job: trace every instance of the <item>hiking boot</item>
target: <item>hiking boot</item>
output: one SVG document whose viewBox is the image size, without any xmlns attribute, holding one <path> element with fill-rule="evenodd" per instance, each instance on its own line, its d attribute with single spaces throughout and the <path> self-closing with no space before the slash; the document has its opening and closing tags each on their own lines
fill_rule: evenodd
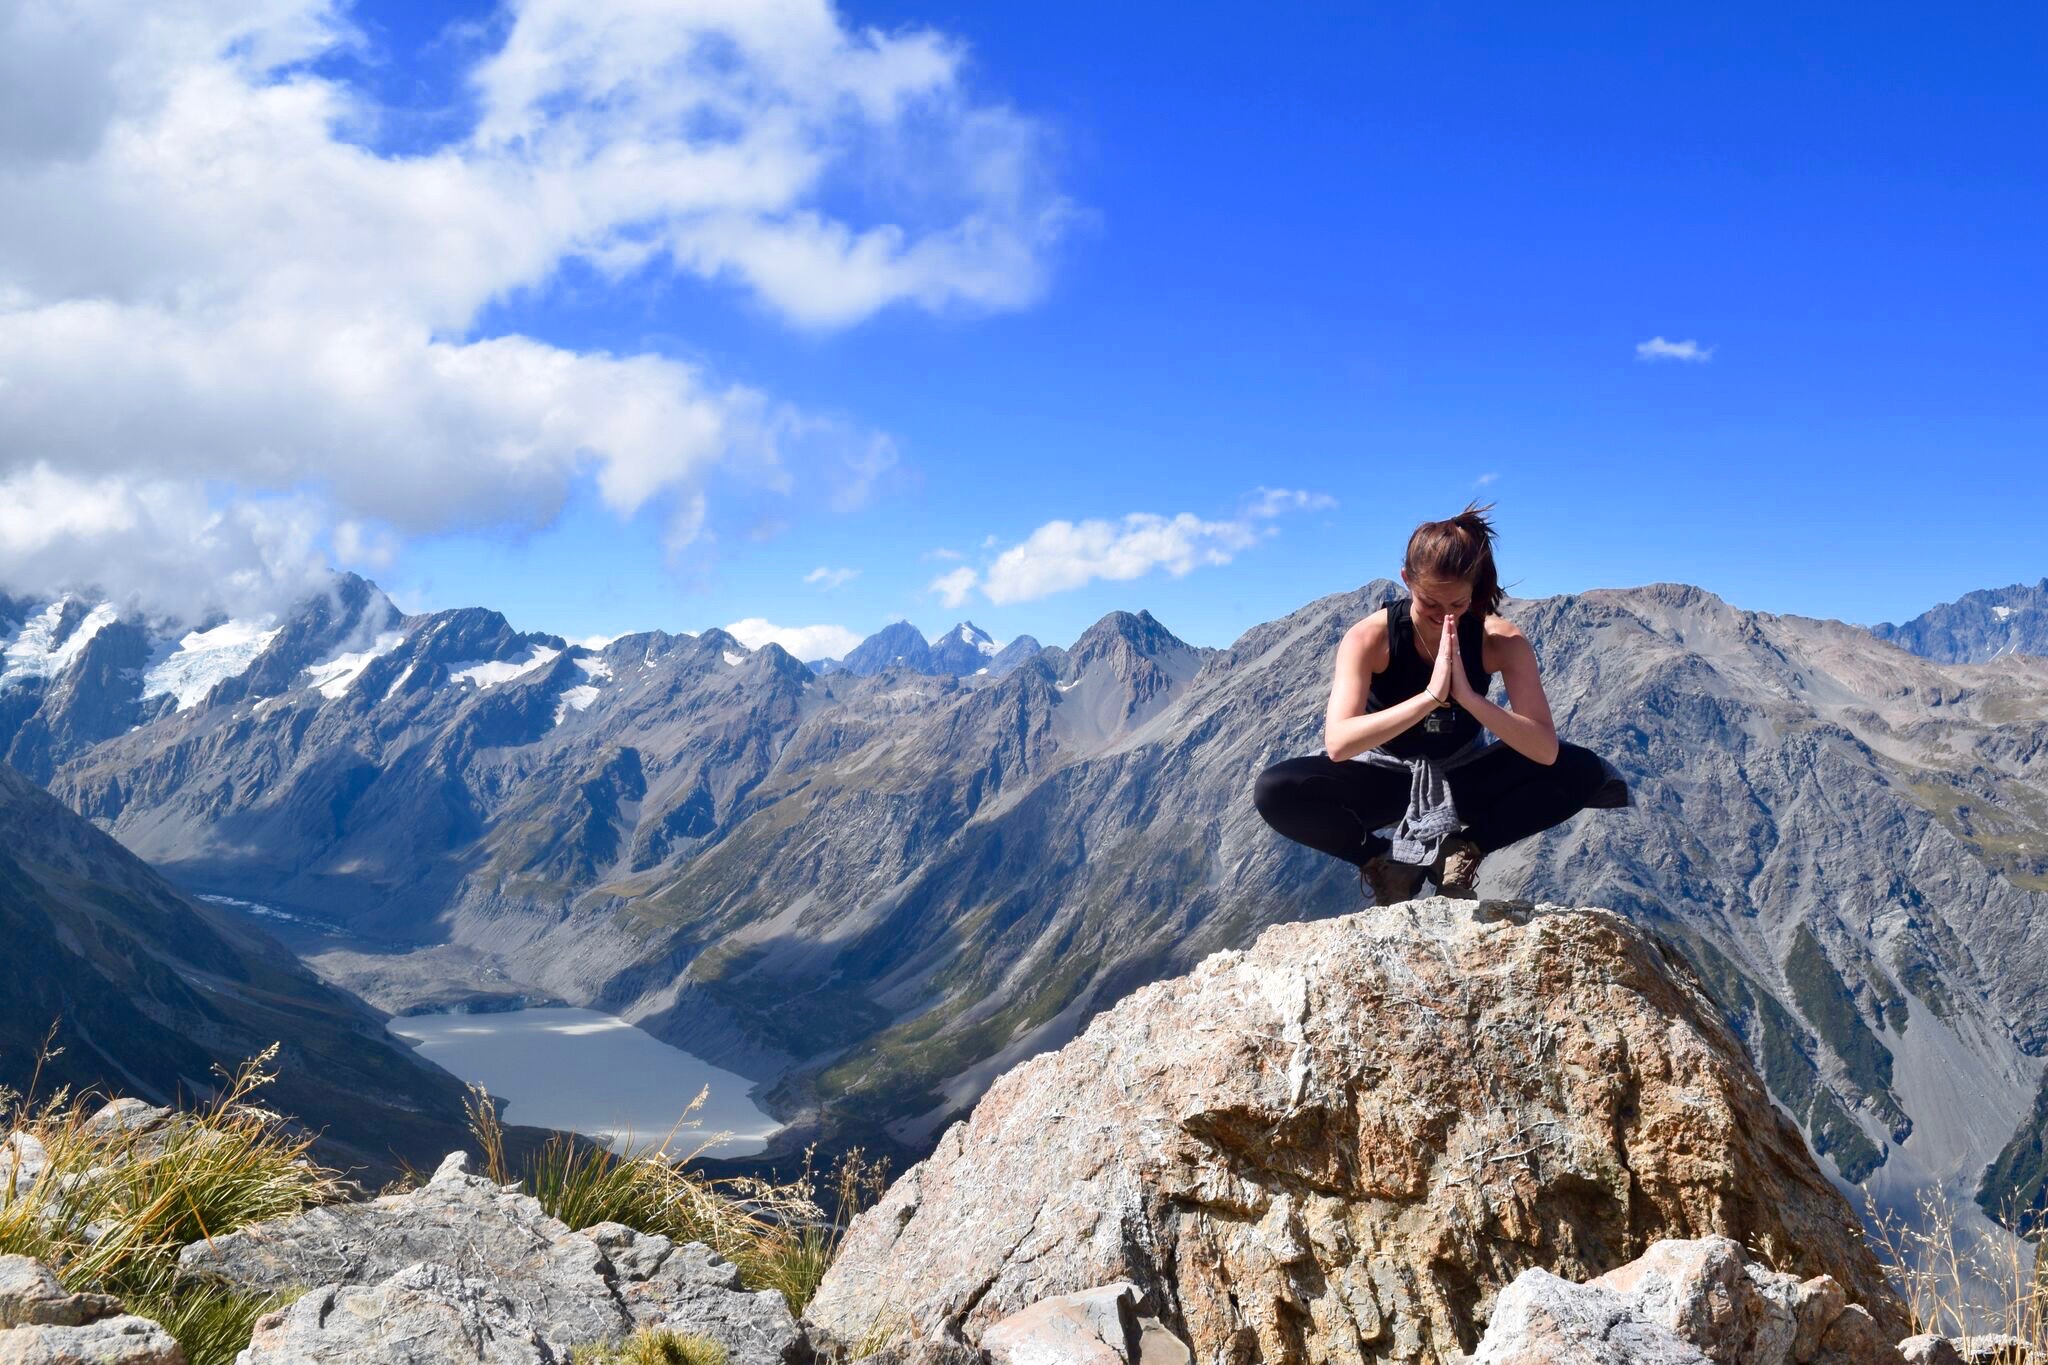
<svg viewBox="0 0 2048 1365">
<path fill-rule="evenodd" d="M 1424 871 L 1422 867 L 1397 861 L 1387 854 L 1380 854 L 1368 860 L 1360 869 L 1360 887 L 1369 894 L 1375 906 L 1385 906 L 1413 899 L 1421 887 Z"/>
<path fill-rule="evenodd" d="M 1429 869 L 1429 877 L 1435 884 L 1439 895 L 1456 899 L 1477 899 L 1476 881 L 1483 854 L 1475 843 L 1468 839 L 1454 837 L 1443 840 L 1437 858 Z"/>
</svg>

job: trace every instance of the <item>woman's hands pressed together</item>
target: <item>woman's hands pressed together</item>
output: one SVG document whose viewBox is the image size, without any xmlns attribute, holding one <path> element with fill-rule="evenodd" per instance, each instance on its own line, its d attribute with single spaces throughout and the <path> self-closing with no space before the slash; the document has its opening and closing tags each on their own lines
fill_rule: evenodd
<svg viewBox="0 0 2048 1365">
<path fill-rule="evenodd" d="M 1463 664 L 1455 615 L 1448 615 L 1444 618 L 1437 662 L 1440 671 L 1446 658 L 1450 660 L 1449 697 L 1466 711 L 1475 711 L 1474 703 L 1485 700 L 1471 683 L 1469 674 Z"/>
<path fill-rule="evenodd" d="M 1455 653 L 1456 647 L 1455 615 L 1449 615 L 1443 619 L 1443 632 L 1439 641 L 1430 678 L 1426 686 L 1430 697 L 1439 704 L 1455 699 L 1457 685 L 1462 676 L 1462 669 L 1458 666 Z"/>
</svg>

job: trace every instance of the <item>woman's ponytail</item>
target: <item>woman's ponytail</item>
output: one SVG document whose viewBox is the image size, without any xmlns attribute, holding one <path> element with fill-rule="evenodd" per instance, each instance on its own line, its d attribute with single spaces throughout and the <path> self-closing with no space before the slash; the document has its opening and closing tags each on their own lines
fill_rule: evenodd
<svg viewBox="0 0 2048 1365">
<path fill-rule="evenodd" d="M 1471 583 L 1473 605 L 1489 615 L 1497 612 L 1503 596 L 1491 547 L 1497 533 L 1488 515 L 1494 504 L 1482 506 L 1474 502 L 1451 519 L 1421 523 L 1412 534 L 1406 552 L 1405 567 L 1410 579 L 1459 580 Z"/>
</svg>

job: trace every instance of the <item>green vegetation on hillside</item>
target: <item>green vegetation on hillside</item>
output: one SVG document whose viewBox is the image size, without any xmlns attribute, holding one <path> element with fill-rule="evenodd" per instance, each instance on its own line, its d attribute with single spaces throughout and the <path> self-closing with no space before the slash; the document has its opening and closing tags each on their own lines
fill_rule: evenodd
<svg viewBox="0 0 2048 1365">
<path fill-rule="evenodd" d="M 1686 940 L 1688 953 L 1730 1025 L 1752 1044 L 1768 1089 L 1807 1129 L 1815 1152 L 1829 1156 L 1846 1179 L 1859 1183 L 1883 1165 L 1887 1154 L 1871 1140 L 1821 1076 L 1808 1050 L 1809 1039 L 1803 1026 L 1770 994 L 1757 986 L 1727 956 L 1702 939 Z"/>
<path fill-rule="evenodd" d="M 1807 924 L 1798 924 L 1785 964 L 1787 980 L 1801 1013 L 1842 1061 L 1850 1077 L 1870 1101 L 1879 1117 L 1890 1126 L 1894 1140 L 1903 1141 L 1911 1132 L 1911 1123 L 1892 1092 L 1893 1056 L 1863 1019 L 1853 995 Z"/>
<path fill-rule="evenodd" d="M 1983 1175 L 1976 1198 L 1984 1213 L 2012 1228 L 2038 1237 L 2044 1222 L 2048 1222 L 2048 1078 L 2044 1082 L 2031 1113 Z"/>
</svg>

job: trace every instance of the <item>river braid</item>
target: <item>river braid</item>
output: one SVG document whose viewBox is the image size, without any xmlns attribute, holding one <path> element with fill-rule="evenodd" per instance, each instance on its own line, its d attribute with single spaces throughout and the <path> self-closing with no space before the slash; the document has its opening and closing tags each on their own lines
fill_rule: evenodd
<svg viewBox="0 0 2048 1365">
<path fill-rule="evenodd" d="M 1410 579 L 1461 580 L 1471 583 L 1473 605 L 1487 614 L 1497 614 L 1503 596 L 1491 546 L 1498 535 L 1488 515 L 1494 504 L 1482 506 L 1474 502 L 1450 519 L 1420 523 L 1409 537 L 1404 564 Z"/>
</svg>

